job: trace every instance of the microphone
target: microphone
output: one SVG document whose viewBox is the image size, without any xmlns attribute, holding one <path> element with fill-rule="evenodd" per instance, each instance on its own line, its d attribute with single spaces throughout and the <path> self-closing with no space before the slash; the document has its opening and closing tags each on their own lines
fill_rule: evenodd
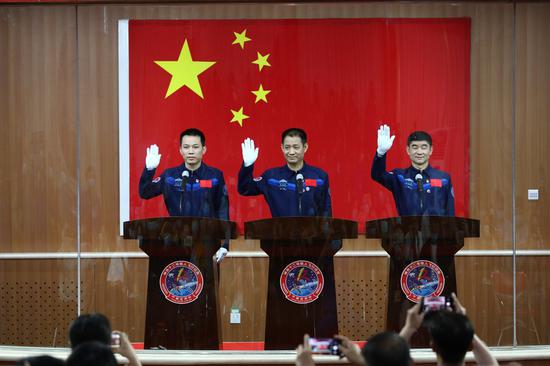
<svg viewBox="0 0 550 366">
<path fill-rule="evenodd" d="M 423 187 L 422 183 L 423 177 L 419 172 L 415 177 L 416 183 L 417 181 L 417 186 L 418 192 L 422 192 L 423 191 Z"/>
<path fill-rule="evenodd" d="M 300 173 L 296 175 L 296 179 L 297 189 L 298 194 L 302 194 L 304 190 L 304 178 L 302 174 Z"/>
<path fill-rule="evenodd" d="M 182 173 L 182 189 L 184 193 L 186 190 L 186 185 L 189 179 L 189 172 L 186 170 L 185 169 Z"/>
</svg>

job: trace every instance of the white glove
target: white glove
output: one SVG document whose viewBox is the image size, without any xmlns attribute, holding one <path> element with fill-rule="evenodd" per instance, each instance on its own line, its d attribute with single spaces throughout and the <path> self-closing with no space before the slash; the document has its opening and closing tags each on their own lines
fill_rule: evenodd
<svg viewBox="0 0 550 366">
<path fill-rule="evenodd" d="M 395 138 L 395 135 L 394 135 L 390 137 L 390 127 L 387 125 L 382 125 L 378 130 L 378 134 L 377 145 L 378 143 L 377 151 L 378 155 L 382 156 L 383 155 L 388 151 L 389 151 L 392 146 L 393 142 Z"/>
<path fill-rule="evenodd" d="M 257 160 L 259 151 L 259 148 L 254 146 L 254 142 L 251 138 L 246 138 L 242 144 L 241 143 L 244 166 L 247 167 L 252 165 Z"/>
<path fill-rule="evenodd" d="M 228 252 L 228 251 L 226 248 L 222 247 L 220 247 L 216 253 L 215 256 L 216 262 L 219 263 L 224 259 Z"/>
<path fill-rule="evenodd" d="M 161 154 L 159 154 L 159 150 L 158 145 L 154 144 L 147 148 L 146 163 L 145 163 L 147 170 L 152 170 L 157 168 L 160 162 L 161 156 Z"/>
</svg>

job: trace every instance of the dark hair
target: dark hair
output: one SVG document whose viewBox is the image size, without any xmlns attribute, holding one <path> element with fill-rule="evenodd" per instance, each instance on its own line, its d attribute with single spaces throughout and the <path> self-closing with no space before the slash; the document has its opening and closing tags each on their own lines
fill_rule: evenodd
<svg viewBox="0 0 550 366">
<path fill-rule="evenodd" d="M 375 335 L 368 339 L 362 351 L 363 358 L 368 366 L 409 366 L 411 363 L 410 351 L 407 342 L 396 333 L 394 332 L 383 332 Z"/>
<path fill-rule="evenodd" d="M 66 364 L 63 360 L 47 355 L 42 355 L 44 356 L 39 356 L 23 358 L 16 363 L 16 366 L 23 366 L 27 364 L 31 366 L 63 366 Z"/>
<path fill-rule="evenodd" d="M 307 136 L 306 132 L 302 129 L 298 128 L 289 128 L 282 132 L 282 143 L 284 143 L 284 139 L 288 136 L 293 137 L 297 136 L 301 138 L 302 144 L 304 144 L 307 142 Z"/>
<path fill-rule="evenodd" d="M 435 350 L 445 363 L 458 363 L 463 361 L 466 353 L 471 345 L 474 334 L 474 327 L 465 315 L 443 310 L 428 313 L 424 320 Z"/>
<path fill-rule="evenodd" d="M 407 146 L 411 146 L 409 145 L 414 141 L 427 141 L 430 146 L 432 146 L 432 137 L 427 132 L 423 131 L 413 131 L 409 136 L 407 140 Z"/>
<path fill-rule="evenodd" d="M 190 128 L 185 130 L 180 134 L 180 145 L 181 145 L 183 137 L 186 136 L 196 136 L 200 137 L 201 142 L 202 146 L 205 146 L 205 141 L 206 141 L 204 133 L 198 129 L 194 128 Z"/>
<path fill-rule="evenodd" d="M 95 341 L 91 342 L 86 342 L 81 344 L 73 350 L 67 359 L 67 366 L 117 366 L 117 361 L 110 347 L 100 342 Z"/>
<path fill-rule="evenodd" d="M 97 313 L 93 314 L 84 314 L 75 319 L 70 326 L 69 333 L 69 337 L 71 345 L 71 348 L 75 348 L 82 343 L 92 341 L 97 341 L 110 346 L 111 338 L 111 327 L 108 319 L 103 314 Z"/>
</svg>

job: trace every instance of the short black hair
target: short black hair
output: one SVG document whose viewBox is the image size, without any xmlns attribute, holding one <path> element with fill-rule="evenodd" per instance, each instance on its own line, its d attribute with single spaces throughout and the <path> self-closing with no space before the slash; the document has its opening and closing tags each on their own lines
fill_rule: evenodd
<svg viewBox="0 0 550 366">
<path fill-rule="evenodd" d="M 407 366 L 411 365 L 410 349 L 406 341 L 396 333 L 387 331 L 379 333 L 368 339 L 362 351 L 363 357 L 367 366 Z"/>
<path fill-rule="evenodd" d="M 67 366 L 117 366 L 117 361 L 110 347 L 100 342 L 95 341 L 91 342 L 86 342 L 81 344 L 73 350 L 67 359 Z"/>
<path fill-rule="evenodd" d="M 474 334 L 474 329 L 472 324 L 465 315 L 460 314 L 445 310 L 441 310 L 427 313 L 423 324 L 425 324 L 436 352 L 442 359 L 446 363 L 458 363 L 463 361 L 466 353 L 471 346 Z"/>
<path fill-rule="evenodd" d="M 432 137 L 427 132 L 423 131 L 413 131 L 409 136 L 407 140 L 407 146 L 410 146 L 413 141 L 427 141 L 430 146 L 432 146 Z"/>
<path fill-rule="evenodd" d="M 201 130 L 194 128 L 190 128 L 185 130 L 180 134 L 180 145 L 181 145 L 183 137 L 186 136 L 196 136 L 200 137 L 201 142 L 202 146 L 205 146 L 205 143 L 206 139 L 204 134 Z"/>
<path fill-rule="evenodd" d="M 283 144 L 284 143 L 284 139 L 288 136 L 293 137 L 297 136 L 301 138 L 302 144 L 305 144 L 307 141 L 307 136 L 306 132 L 302 129 L 298 128 L 289 128 L 282 132 L 282 136 L 281 140 Z"/>
<path fill-rule="evenodd" d="M 37 356 L 24 358 L 20 360 L 16 363 L 16 366 L 22 366 L 26 365 L 35 366 L 65 366 L 65 362 L 63 360 L 47 355 L 43 355 L 41 356 Z"/>
<path fill-rule="evenodd" d="M 75 319 L 70 326 L 69 333 L 70 342 L 73 349 L 84 342 L 97 341 L 110 346 L 111 338 L 111 327 L 109 321 L 105 315 L 98 313 L 94 313 L 92 314 L 84 314 Z"/>
</svg>

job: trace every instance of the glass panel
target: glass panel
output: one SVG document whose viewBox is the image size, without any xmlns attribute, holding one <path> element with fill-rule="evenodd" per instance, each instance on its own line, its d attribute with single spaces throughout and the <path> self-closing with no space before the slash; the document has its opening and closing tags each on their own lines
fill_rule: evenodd
<svg viewBox="0 0 550 366">
<path fill-rule="evenodd" d="M 547 102 L 550 95 L 547 85 L 550 81 L 550 68 L 547 61 L 550 56 L 550 46 L 540 38 L 550 30 L 547 20 L 550 15 L 550 4 L 520 4 L 517 9 L 517 81 L 516 164 L 517 168 L 516 177 L 517 184 L 516 195 L 516 224 L 517 249 L 525 252 L 517 260 L 516 282 L 517 312 L 516 324 L 518 345 L 528 345 L 549 344 L 548 329 L 549 322 L 548 312 L 544 305 L 550 293 L 548 271 L 550 241 L 549 210 L 545 203 L 544 188 L 550 177 L 550 171 L 547 161 L 550 145 L 547 138 L 550 132 L 547 122 L 550 112 L 550 107 Z M 537 256 L 533 251 L 540 251 Z"/>
<path fill-rule="evenodd" d="M 0 271 L 2 278 L 0 285 L 0 344 L 7 345 L 53 347 L 69 347 L 68 330 L 70 322 L 77 316 L 77 261 L 72 259 L 65 260 L 57 259 L 2 259 L 0 263 Z"/>
<path fill-rule="evenodd" d="M 38 346 L 67 347 L 67 327 L 77 312 L 77 203 L 76 66 L 75 58 L 76 36 L 74 9 L 70 7 L 2 7 L 0 9 L 0 52 L 3 56 L 0 62 L 0 119 L 2 124 L 0 169 L 3 173 L 0 178 L 0 325 L 0 344 Z"/>
</svg>

